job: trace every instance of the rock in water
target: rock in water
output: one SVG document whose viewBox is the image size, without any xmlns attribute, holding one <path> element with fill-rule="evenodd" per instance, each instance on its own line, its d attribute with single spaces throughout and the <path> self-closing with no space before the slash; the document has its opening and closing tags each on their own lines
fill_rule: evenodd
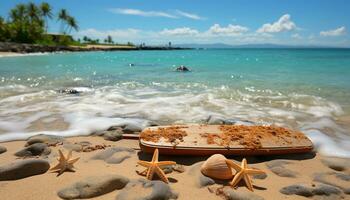
<svg viewBox="0 0 350 200">
<path fill-rule="evenodd" d="M 103 136 L 105 140 L 112 141 L 118 141 L 122 139 L 123 135 L 122 136 L 122 131 L 115 130 L 113 131 L 106 131 L 106 132 Z"/>
<path fill-rule="evenodd" d="M 29 159 L 27 160 L 23 160 L 17 161 L 4 165 L 0 167 L 0 181 L 11 180 L 15 180 L 44 173 L 47 172 L 50 167 L 48 161 L 39 159 Z"/>
<path fill-rule="evenodd" d="M 176 71 L 186 72 L 189 72 L 191 70 L 189 68 L 183 65 L 182 65 L 178 67 L 177 66 Z"/>
<path fill-rule="evenodd" d="M 1 154 L 7 151 L 7 148 L 2 146 L 0 146 L 0 154 Z"/>
<path fill-rule="evenodd" d="M 116 200 L 164 200 L 177 199 L 178 195 L 177 193 L 173 192 L 169 185 L 161 181 L 151 181 L 143 179 L 138 179 L 140 180 L 133 181 L 131 182 L 117 195 Z"/>
<path fill-rule="evenodd" d="M 75 89 L 65 88 L 67 89 L 62 89 L 58 90 L 59 93 L 70 94 L 79 94 L 81 93 L 77 90 Z"/>
<path fill-rule="evenodd" d="M 26 145 L 27 146 L 28 146 L 35 143 L 44 143 L 50 146 L 53 145 L 55 145 L 64 141 L 64 139 L 63 137 L 51 135 L 40 134 L 38 135 L 33 136 L 29 138 L 28 139 Z"/>
<path fill-rule="evenodd" d="M 114 164 L 118 164 L 122 162 L 126 159 L 131 157 L 131 153 L 132 155 L 135 151 L 134 149 L 123 147 L 114 147 L 112 148 L 108 148 L 92 157 L 91 159 L 99 160 L 103 160 L 107 163 Z"/>
<path fill-rule="evenodd" d="M 51 149 L 46 145 L 48 144 L 40 143 L 35 143 L 15 153 L 16 156 L 19 157 L 25 157 L 36 156 L 49 155 L 51 153 Z"/>
<path fill-rule="evenodd" d="M 57 193 L 59 197 L 63 198 L 64 199 L 81 199 L 90 198 L 106 194 L 107 193 L 124 188 L 127 184 L 129 181 L 129 179 L 125 177 L 118 175 L 103 175 L 105 176 L 92 177 L 88 177 L 80 181 L 75 183 L 72 185 L 62 189 Z"/>
</svg>

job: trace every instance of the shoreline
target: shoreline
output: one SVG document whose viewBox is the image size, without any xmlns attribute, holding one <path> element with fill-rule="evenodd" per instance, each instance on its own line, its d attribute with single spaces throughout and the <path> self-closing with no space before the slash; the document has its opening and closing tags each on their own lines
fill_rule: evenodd
<svg viewBox="0 0 350 200">
<path fill-rule="evenodd" d="M 99 44 L 93 45 L 89 44 L 85 46 L 73 46 L 75 45 L 67 46 L 53 46 L 33 44 L 15 43 L 4 42 L 0 42 L 0 55 L 15 53 L 19 53 L 23 54 L 30 53 L 42 53 L 65 52 L 73 52 L 96 51 L 128 51 L 151 50 L 189 50 L 192 48 L 169 47 L 147 46 L 127 46 L 109 45 Z"/>
<path fill-rule="evenodd" d="M 236 189 L 227 185 L 230 180 L 224 181 L 214 181 L 200 173 L 200 167 L 208 157 L 181 157 L 160 155 L 160 160 L 172 160 L 177 162 L 178 166 L 182 166 L 184 172 L 170 170 L 166 175 L 171 182 L 167 185 L 158 186 L 163 189 L 169 189 L 174 196 L 166 199 L 177 199 L 181 200 L 192 199 L 223 199 L 222 193 L 214 194 L 220 188 L 224 188 L 225 194 L 242 196 L 257 199 L 308 199 L 300 195 L 282 193 L 282 188 L 290 192 L 294 190 L 289 187 L 297 185 L 308 191 L 313 191 L 315 187 L 322 192 L 309 194 L 315 199 L 350 199 L 349 195 L 344 192 L 348 187 L 348 181 L 337 177 L 348 177 L 350 172 L 350 159 L 342 159 L 322 156 L 318 153 L 312 154 L 298 154 L 279 156 L 261 156 L 247 157 L 249 167 L 257 168 L 265 171 L 267 175 L 253 178 L 254 192 L 250 192 L 242 182 Z M 143 187 L 137 183 L 139 179 L 146 181 L 144 176 L 138 175 L 136 171 L 143 171 L 143 167 L 137 165 L 137 161 L 142 160 L 150 161 L 152 155 L 140 152 L 137 140 L 122 139 L 118 141 L 109 141 L 99 136 L 82 136 L 65 138 L 56 144 L 45 141 L 50 145 L 45 147 L 50 149 L 50 153 L 43 155 L 20 157 L 13 155 L 18 151 L 25 148 L 26 141 L 16 141 L 1 143 L 0 144 L 8 150 L 0 155 L 1 164 L 0 168 L 14 162 L 33 162 L 39 159 L 49 163 L 51 167 L 57 164 L 58 149 L 62 150 L 65 155 L 69 150 L 73 150 L 73 158 L 81 157 L 79 161 L 74 164 L 76 172 L 65 172 L 59 176 L 55 173 L 49 171 L 36 175 L 14 180 L 0 181 L 0 192 L 5 199 L 60 199 L 58 193 L 77 182 L 87 180 L 90 185 L 94 185 L 95 181 L 87 178 L 94 177 L 98 180 L 102 180 L 107 174 L 111 177 L 120 176 L 128 178 L 131 184 L 121 189 L 115 189 L 105 194 L 98 194 L 92 199 L 124 199 L 119 197 L 125 195 L 127 200 L 136 197 L 144 197 L 151 194 L 153 187 Z M 96 155 L 103 155 L 111 149 L 119 149 L 111 159 L 103 158 L 96 159 Z M 236 163 L 241 163 L 242 157 L 228 157 Z M 91 151 L 81 150 L 83 146 L 93 147 Z M 45 187 L 37 187 L 38 184 L 45 184 Z M 81 190 L 82 194 L 90 190 Z M 160 183 L 152 180 L 151 184 Z M 99 149 L 99 145 L 104 147 Z"/>
</svg>

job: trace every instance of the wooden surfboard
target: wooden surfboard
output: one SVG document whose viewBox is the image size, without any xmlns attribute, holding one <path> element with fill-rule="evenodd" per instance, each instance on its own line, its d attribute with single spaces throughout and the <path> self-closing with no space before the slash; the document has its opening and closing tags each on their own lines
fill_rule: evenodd
<svg viewBox="0 0 350 200">
<path fill-rule="evenodd" d="M 218 153 L 226 155 L 275 155 L 295 153 L 304 153 L 312 151 L 313 147 L 312 143 L 303 133 L 275 126 L 265 126 L 225 125 L 202 125 L 193 124 L 189 125 L 157 126 L 144 129 L 140 135 L 139 143 L 141 150 L 147 153 L 153 153 L 154 149 L 158 147 L 160 154 L 175 155 L 210 155 Z"/>
</svg>

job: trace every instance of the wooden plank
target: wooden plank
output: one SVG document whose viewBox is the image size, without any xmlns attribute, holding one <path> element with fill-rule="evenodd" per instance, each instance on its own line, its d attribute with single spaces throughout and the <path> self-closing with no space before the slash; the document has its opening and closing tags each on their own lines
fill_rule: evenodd
<svg viewBox="0 0 350 200">
<path fill-rule="evenodd" d="M 209 155 L 219 153 L 226 155 L 276 155 L 294 153 L 299 153 L 310 152 L 313 148 L 312 142 L 301 132 L 293 131 L 279 127 L 273 126 L 258 126 L 214 125 L 200 125 L 193 124 L 189 125 L 163 126 L 146 128 L 140 135 L 140 146 L 143 151 L 152 153 L 156 147 L 162 154 L 181 155 Z"/>
</svg>

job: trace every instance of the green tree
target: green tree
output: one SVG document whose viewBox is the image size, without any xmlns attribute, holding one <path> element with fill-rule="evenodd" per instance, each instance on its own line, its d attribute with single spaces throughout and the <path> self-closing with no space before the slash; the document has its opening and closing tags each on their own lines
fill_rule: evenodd
<svg viewBox="0 0 350 200">
<path fill-rule="evenodd" d="M 114 43 L 112 38 L 109 34 L 107 37 L 107 43 L 112 44 Z"/>
<path fill-rule="evenodd" d="M 48 28 L 48 19 L 52 19 L 53 15 L 52 11 L 52 7 L 50 6 L 51 5 L 45 2 L 43 2 L 42 4 L 41 2 L 40 8 L 42 16 L 45 18 L 45 31 L 47 34 Z"/>
<path fill-rule="evenodd" d="M 61 21 L 60 30 L 61 33 L 65 34 L 65 25 L 67 22 L 67 17 L 69 16 L 66 9 L 61 9 L 58 14 L 58 21 Z"/>
<path fill-rule="evenodd" d="M 73 28 L 76 32 L 77 31 L 79 30 L 79 27 L 74 17 L 70 16 L 67 16 L 67 20 L 66 20 L 68 27 L 68 33 L 70 33 Z"/>
</svg>

